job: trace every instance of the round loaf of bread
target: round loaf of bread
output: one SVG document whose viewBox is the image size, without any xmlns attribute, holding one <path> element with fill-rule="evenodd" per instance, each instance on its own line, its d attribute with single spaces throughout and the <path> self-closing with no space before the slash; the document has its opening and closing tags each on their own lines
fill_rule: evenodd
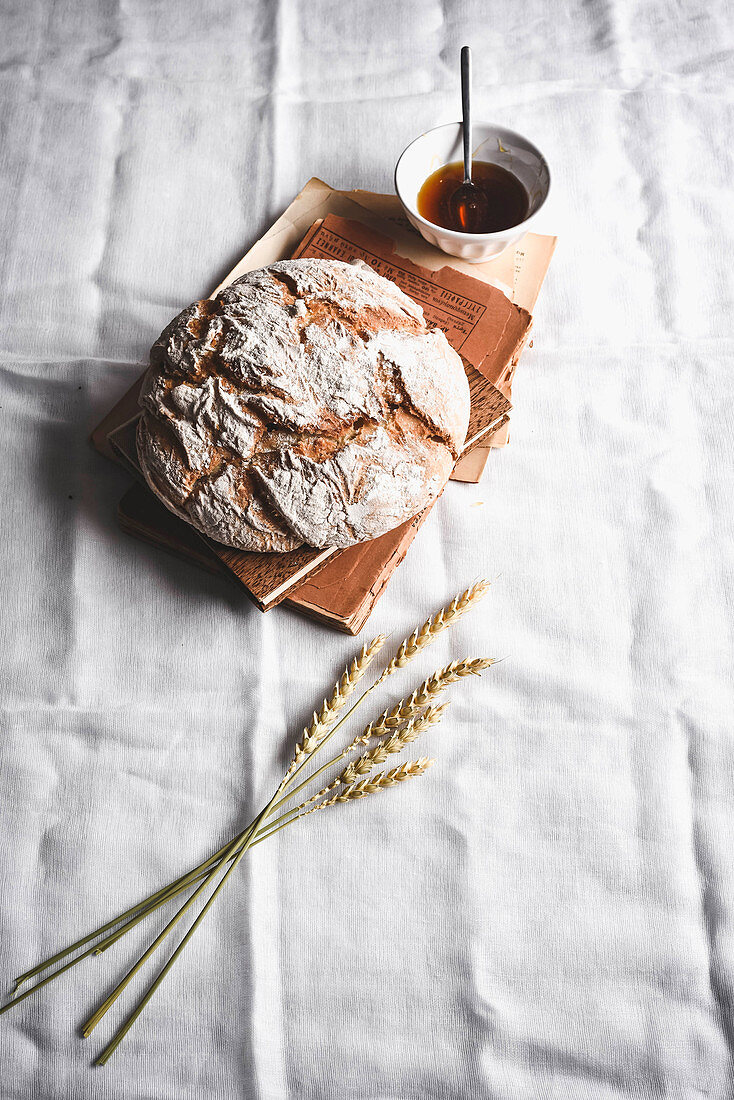
<svg viewBox="0 0 734 1100">
<path fill-rule="evenodd" d="M 296 259 L 247 273 L 210 300 L 195 302 L 176 317 L 153 346 L 142 394 L 137 443 L 140 465 L 151 488 L 169 509 L 215 541 L 250 551 L 288 551 L 303 545 L 344 547 L 379 536 L 415 515 L 442 491 L 465 439 L 469 413 L 469 388 L 461 360 L 438 328 L 427 326 L 420 306 L 365 264 L 322 259 Z"/>
</svg>

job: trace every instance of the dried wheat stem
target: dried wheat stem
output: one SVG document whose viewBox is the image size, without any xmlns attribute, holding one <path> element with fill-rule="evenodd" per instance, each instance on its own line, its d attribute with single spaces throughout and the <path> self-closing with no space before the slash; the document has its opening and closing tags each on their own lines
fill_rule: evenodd
<svg viewBox="0 0 734 1100">
<path fill-rule="evenodd" d="M 83 1033 L 86 1037 L 106 1013 L 133 976 L 162 942 L 180 918 L 214 878 L 220 869 L 230 863 L 190 927 L 137 1006 L 120 1027 L 96 1061 L 95 1065 L 105 1065 L 150 1000 L 205 917 L 216 898 L 243 857 L 255 840 L 260 825 L 268 814 L 283 785 L 283 780 L 276 792 L 246 831 L 235 839 L 225 853 L 220 863 L 207 873 L 191 897 L 173 918 L 112 993 L 92 1016 L 83 1029 Z"/>
<path fill-rule="evenodd" d="M 489 582 L 480 580 L 457 596 L 445 607 L 415 630 L 401 645 L 396 654 L 388 664 L 374 686 L 382 682 L 396 670 L 403 667 L 419 653 L 433 642 L 440 633 L 451 625 L 484 596 L 490 587 Z"/>
<path fill-rule="evenodd" d="M 129 918 L 126 924 L 17 998 L 17 1003 L 89 955 L 105 949 L 146 916 L 187 889 L 189 885 L 200 883 L 190 899 L 153 945 L 153 949 L 219 870 L 231 864 L 153 985 L 97 1061 L 102 1065 L 112 1054 L 176 960 L 246 851 L 302 816 L 342 801 L 355 800 L 423 773 L 434 761 L 424 758 L 408 762 L 388 771 L 356 781 L 356 776 L 364 773 L 414 739 L 431 714 L 434 722 L 444 707 L 432 707 L 422 716 L 419 711 L 433 702 L 445 684 L 479 671 L 494 662 L 480 659 L 454 662 L 428 679 L 409 697 L 387 711 L 363 731 L 336 760 L 377 738 L 384 739 L 343 770 L 339 778 L 316 796 L 317 800 L 338 787 L 343 790 L 309 808 L 310 800 L 282 817 L 289 818 L 273 829 L 273 821 L 265 831 L 261 826 L 283 800 L 280 796 L 313 754 L 321 749 L 366 697 L 397 669 L 402 668 L 485 594 L 490 585 L 482 580 L 469 588 L 405 639 L 381 675 L 361 695 L 345 714 L 339 715 L 387 638 L 378 635 L 348 667 L 296 746 L 294 756 L 275 794 L 250 826 L 202 864 L 73 944 L 19 977 L 17 986 Z M 102 1017 L 115 997 L 111 995 L 88 1024 Z M 145 954 L 134 968 L 134 973 L 147 958 Z"/>
</svg>

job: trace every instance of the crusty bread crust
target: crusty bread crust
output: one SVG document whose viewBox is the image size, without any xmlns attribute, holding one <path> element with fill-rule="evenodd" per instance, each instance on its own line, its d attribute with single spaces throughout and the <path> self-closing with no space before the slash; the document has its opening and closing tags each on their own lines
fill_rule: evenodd
<svg viewBox="0 0 734 1100">
<path fill-rule="evenodd" d="M 138 431 L 138 459 L 150 487 L 170 510 L 216 541 L 245 550 L 286 552 L 302 545 L 343 547 L 379 536 L 417 513 L 442 491 L 464 442 L 469 416 L 469 390 L 462 362 L 439 329 L 428 327 L 420 307 L 391 282 L 364 265 L 321 259 L 298 259 L 248 273 L 212 299 L 193 303 L 174 319 L 153 346 L 141 398 L 143 412 Z"/>
</svg>

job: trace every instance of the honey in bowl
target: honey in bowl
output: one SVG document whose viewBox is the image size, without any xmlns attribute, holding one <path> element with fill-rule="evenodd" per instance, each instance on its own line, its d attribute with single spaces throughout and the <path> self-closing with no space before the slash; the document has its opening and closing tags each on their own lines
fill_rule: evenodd
<svg viewBox="0 0 734 1100">
<path fill-rule="evenodd" d="M 524 187 L 514 175 L 497 164 L 480 161 L 472 161 L 472 182 L 480 193 L 474 210 L 463 224 L 460 217 L 464 204 L 452 202 L 452 198 L 464 182 L 464 161 L 458 161 L 440 167 L 425 180 L 417 196 L 417 209 L 421 217 L 448 230 L 481 234 L 505 230 L 521 223 L 529 214 L 530 198 Z"/>
</svg>

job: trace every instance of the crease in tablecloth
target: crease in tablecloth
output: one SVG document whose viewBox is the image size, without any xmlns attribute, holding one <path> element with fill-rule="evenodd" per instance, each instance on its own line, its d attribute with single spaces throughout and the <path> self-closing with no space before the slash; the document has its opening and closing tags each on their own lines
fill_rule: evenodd
<svg viewBox="0 0 734 1100">
<path fill-rule="evenodd" d="M 0 41 L 0 196 L 6 216 L 0 258 L 0 416 L 7 460 L 0 466 L 0 557 L 3 585 L 0 950 L 6 975 L 18 972 L 200 860 L 245 823 L 272 791 L 293 740 L 357 644 L 282 610 L 262 617 L 231 586 L 120 534 L 114 512 L 127 478 L 88 448 L 86 434 L 137 375 L 158 332 L 188 301 L 206 294 L 313 174 L 340 186 L 390 190 L 392 163 L 418 131 L 459 116 L 455 62 L 465 41 L 474 46 L 476 113 L 529 134 L 550 157 L 554 190 L 543 229 L 560 239 L 513 389 L 512 445 L 491 459 L 483 484 L 449 486 L 377 607 L 366 634 L 387 629 L 397 641 L 453 593 L 482 574 L 495 581 L 484 604 L 392 683 L 373 714 L 439 665 L 468 653 L 507 657 L 479 680 L 456 686 L 445 722 L 418 747 L 439 761 L 420 782 L 305 820 L 252 853 L 108 1068 L 89 1068 L 130 1001 L 83 1044 L 76 1029 L 148 942 L 144 933 L 75 969 L 2 1018 L 3 1098 L 261 1098 L 605 1100 L 732 1096 L 733 900 L 732 577 L 734 573 L 730 190 L 733 44 L 727 5 L 620 0 L 545 7 L 532 0 L 488 10 L 479 0 L 360 4 L 315 0 L 52 4 L 6 4 Z"/>
</svg>

